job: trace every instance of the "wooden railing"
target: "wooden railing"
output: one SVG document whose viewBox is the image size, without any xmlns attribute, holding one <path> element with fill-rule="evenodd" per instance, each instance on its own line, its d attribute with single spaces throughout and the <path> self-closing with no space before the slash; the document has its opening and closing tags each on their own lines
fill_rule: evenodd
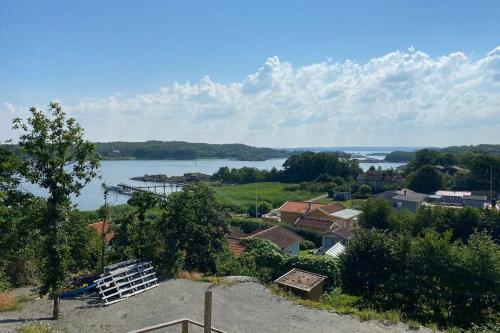
<svg viewBox="0 0 500 333">
<path fill-rule="evenodd" d="M 223 331 L 218 329 L 211 326 L 211 319 L 212 297 L 212 293 L 210 290 L 206 290 L 205 293 L 204 324 L 195 321 L 188 318 L 184 318 L 151 326 L 128 332 L 129 333 L 140 333 L 151 332 L 160 329 L 180 325 L 181 327 L 181 333 L 189 333 L 189 324 L 200 327 L 204 328 L 204 333 L 209 333 L 213 332 L 222 333 L 226 333 Z"/>
</svg>

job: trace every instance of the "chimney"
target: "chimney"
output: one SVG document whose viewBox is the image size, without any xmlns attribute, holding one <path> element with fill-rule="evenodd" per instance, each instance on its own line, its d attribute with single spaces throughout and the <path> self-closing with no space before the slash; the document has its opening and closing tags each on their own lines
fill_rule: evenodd
<svg viewBox="0 0 500 333">
<path fill-rule="evenodd" d="M 308 205 L 307 213 L 308 212 L 311 210 L 312 206 L 311 202 L 309 200 Z"/>
<path fill-rule="evenodd" d="M 404 196 L 406 196 L 407 191 L 405 189 L 404 192 Z"/>
</svg>

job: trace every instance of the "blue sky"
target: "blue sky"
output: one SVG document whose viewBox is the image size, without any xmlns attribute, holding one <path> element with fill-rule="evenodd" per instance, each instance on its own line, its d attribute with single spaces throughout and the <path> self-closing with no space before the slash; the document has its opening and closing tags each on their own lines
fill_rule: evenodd
<svg viewBox="0 0 500 333">
<path fill-rule="evenodd" d="M 59 100 L 85 127 L 92 140 L 145 140 L 150 139 L 219 142 L 238 142 L 267 146 L 405 145 L 442 145 L 487 142 L 500 144 L 500 98 L 500 18 L 500 1 L 134 1 L 0 1 L 0 140 L 12 137 L 7 125 L 9 116 L 23 115 L 27 107 L 34 105 L 44 106 L 51 100 Z M 459 134 L 467 125 L 474 125 L 467 136 Z"/>
</svg>

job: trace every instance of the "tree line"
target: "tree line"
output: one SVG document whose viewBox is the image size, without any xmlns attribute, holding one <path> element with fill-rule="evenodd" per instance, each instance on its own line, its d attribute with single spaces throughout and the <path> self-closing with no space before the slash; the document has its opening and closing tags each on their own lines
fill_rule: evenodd
<svg viewBox="0 0 500 333">
<path fill-rule="evenodd" d="M 188 159 L 186 160 L 201 158 L 226 158 L 242 160 L 265 160 L 271 158 L 281 158 L 290 156 L 290 151 L 268 148 L 253 147 L 241 144 L 220 144 L 192 143 L 180 141 L 148 141 L 144 142 L 120 142 L 96 143 L 96 150 L 103 159 L 124 159 L 128 158 L 141 159 Z"/>
<path fill-rule="evenodd" d="M 335 152 L 322 152 L 318 153 L 310 152 L 306 152 L 290 156 L 283 164 L 283 170 L 277 170 L 275 167 L 270 170 L 261 170 L 249 167 L 235 168 L 221 167 L 212 177 L 213 180 L 226 183 L 241 184 L 266 181 L 286 182 L 295 183 L 315 181 L 316 180 L 322 182 L 333 179 L 333 177 L 348 178 L 354 178 L 362 171 L 357 160 L 351 160 L 347 154 Z"/>
<path fill-rule="evenodd" d="M 416 152 L 414 158 L 409 162 L 405 171 L 405 178 L 409 188 L 418 192 L 425 193 L 432 193 L 440 189 L 479 191 L 489 191 L 490 187 L 490 180 L 492 180 L 492 189 L 497 192 L 500 192 L 500 157 L 488 153 L 478 152 L 469 152 L 458 155 L 449 153 L 442 153 L 438 151 L 430 149 L 423 149 Z M 457 172 L 451 175 L 444 174 L 436 169 L 435 167 L 440 165 L 443 166 L 461 165 L 465 170 Z"/>
<path fill-rule="evenodd" d="M 342 285 L 345 291 L 354 295 L 361 296 L 366 305 L 383 311 L 397 310 L 422 323 L 435 323 L 442 327 L 456 326 L 467 328 L 473 323 L 478 325 L 497 320 L 500 307 L 500 212 L 493 210 L 483 210 L 475 208 L 434 208 L 420 207 L 416 214 L 395 211 L 388 201 L 370 199 L 364 205 L 360 223 L 362 228 L 349 243 L 346 253 L 341 257 L 342 277 Z"/>
</svg>

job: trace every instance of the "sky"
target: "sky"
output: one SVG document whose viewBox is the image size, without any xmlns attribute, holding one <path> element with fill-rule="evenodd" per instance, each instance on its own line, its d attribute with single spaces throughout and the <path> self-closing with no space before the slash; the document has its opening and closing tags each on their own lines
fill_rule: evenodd
<svg viewBox="0 0 500 333">
<path fill-rule="evenodd" d="M 85 128 L 87 138 L 94 141 L 180 140 L 193 142 L 238 143 L 270 147 L 347 146 L 441 146 L 500 142 L 500 1 L 222 1 L 30 1 L 0 0 L 0 141 L 15 138 L 17 134 L 11 130 L 11 119 L 26 116 L 30 106 L 46 109 L 49 101 L 56 101 Z"/>
</svg>

